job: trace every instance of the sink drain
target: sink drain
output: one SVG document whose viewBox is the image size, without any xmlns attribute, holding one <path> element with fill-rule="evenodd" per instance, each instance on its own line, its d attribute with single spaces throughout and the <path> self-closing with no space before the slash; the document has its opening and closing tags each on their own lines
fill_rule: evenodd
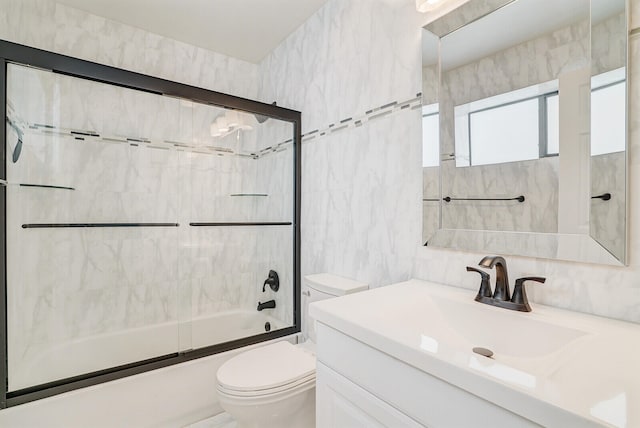
<svg viewBox="0 0 640 428">
<path fill-rule="evenodd" d="M 481 347 L 474 347 L 472 350 L 473 352 L 486 357 L 489 358 L 491 358 L 492 357 L 494 353 L 489 349 Z"/>
</svg>

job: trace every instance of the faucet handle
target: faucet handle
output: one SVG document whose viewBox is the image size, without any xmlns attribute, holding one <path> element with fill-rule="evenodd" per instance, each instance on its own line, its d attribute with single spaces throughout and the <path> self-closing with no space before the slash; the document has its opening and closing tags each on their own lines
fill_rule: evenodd
<svg viewBox="0 0 640 428">
<path fill-rule="evenodd" d="M 269 285 L 271 289 L 276 293 L 279 289 L 280 284 L 279 281 L 279 277 L 276 271 L 272 270 L 270 270 L 268 274 L 268 278 L 264 281 L 263 285 L 262 292 L 265 292 L 267 284 L 268 285 Z"/>
<path fill-rule="evenodd" d="M 525 281 L 533 281 L 541 283 L 545 283 L 546 278 L 542 277 L 524 277 L 516 280 L 514 287 L 513 295 L 510 301 L 514 303 L 519 306 L 518 310 L 528 312 L 532 311 L 531 310 L 526 293 L 526 289 L 524 285 Z"/>
<path fill-rule="evenodd" d="M 476 301 L 480 301 L 484 298 L 491 298 L 492 294 L 490 282 L 490 274 L 474 267 L 467 266 L 466 269 L 469 272 L 475 272 L 481 274 L 481 284 L 478 293 L 475 298 Z"/>
</svg>

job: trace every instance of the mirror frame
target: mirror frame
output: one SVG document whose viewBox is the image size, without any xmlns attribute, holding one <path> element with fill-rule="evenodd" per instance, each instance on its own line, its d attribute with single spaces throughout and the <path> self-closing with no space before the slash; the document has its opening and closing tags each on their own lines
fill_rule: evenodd
<svg viewBox="0 0 640 428">
<path fill-rule="evenodd" d="M 488 252 L 508 255 L 616 266 L 627 266 L 629 259 L 629 152 L 629 66 L 630 62 L 629 33 L 630 5 L 628 0 L 624 0 L 625 4 L 625 66 L 625 133 L 624 184 L 625 188 L 624 229 L 624 253 L 619 258 L 610 252 L 591 235 L 591 230 L 586 234 L 548 233 L 489 230 L 452 229 L 443 228 L 442 213 L 443 200 L 442 187 L 442 168 L 438 172 L 439 182 L 438 227 L 430 238 L 422 236 L 424 246 L 474 252 Z M 519 0 L 497 0 L 478 3 L 468 2 L 447 14 L 423 26 L 422 38 L 425 31 L 438 39 L 438 92 L 442 86 L 441 60 L 442 56 L 442 38 L 500 9 Z M 589 0 L 589 29 L 590 35 L 592 30 L 592 0 Z M 422 218 L 424 222 L 424 201 Z M 588 180 L 591 184 L 591 172 Z M 438 104 L 442 103 L 438 97 Z"/>
</svg>

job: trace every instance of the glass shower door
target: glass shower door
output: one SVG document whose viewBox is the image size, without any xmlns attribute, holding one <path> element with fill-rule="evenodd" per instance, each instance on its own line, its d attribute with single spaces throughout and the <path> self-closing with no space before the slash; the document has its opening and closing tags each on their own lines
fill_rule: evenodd
<svg viewBox="0 0 640 428">
<path fill-rule="evenodd" d="M 8 390 L 14 391 L 178 352 L 178 274 L 178 153 L 157 143 L 176 138 L 179 131 L 180 101 L 158 95 L 72 77 L 9 63 L 7 77 L 7 308 Z"/>
<path fill-rule="evenodd" d="M 199 149 L 186 153 L 182 169 L 181 203 L 188 229 L 182 237 L 180 269 L 191 293 L 191 301 L 183 301 L 191 314 L 191 349 L 204 348 L 235 341 L 293 326 L 294 286 L 293 166 L 294 158 L 292 139 L 293 127 L 292 123 L 249 113 L 198 103 L 192 103 L 193 145 Z M 265 285 L 270 273 L 278 280 Z"/>
<path fill-rule="evenodd" d="M 299 297 L 295 293 L 299 267 L 296 216 L 296 167 L 301 147 L 294 145 L 300 113 L 120 70 L 125 87 L 9 62 L 7 66 L 6 96 L 6 219 L 6 320 L 7 386 L 4 397 L 14 404 L 299 332 Z M 185 93 L 206 103 L 160 93 Z M 92 64 L 102 72 L 112 76 L 117 71 Z M 131 89 L 131 82 L 142 84 L 147 90 Z M 269 113 L 273 116 L 245 112 L 240 108 Z"/>
</svg>

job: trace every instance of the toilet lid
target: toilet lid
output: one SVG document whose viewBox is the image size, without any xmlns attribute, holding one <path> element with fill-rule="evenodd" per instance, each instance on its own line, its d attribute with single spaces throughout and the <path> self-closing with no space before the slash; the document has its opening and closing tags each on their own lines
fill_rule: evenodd
<svg viewBox="0 0 640 428">
<path fill-rule="evenodd" d="M 315 374 L 315 357 L 286 341 L 276 343 L 244 352 L 230 359 L 221 366 L 217 373 L 217 379 L 219 384 L 226 389 L 238 391 L 256 391 L 277 388 L 297 381 L 303 378 L 307 378 Z"/>
</svg>

